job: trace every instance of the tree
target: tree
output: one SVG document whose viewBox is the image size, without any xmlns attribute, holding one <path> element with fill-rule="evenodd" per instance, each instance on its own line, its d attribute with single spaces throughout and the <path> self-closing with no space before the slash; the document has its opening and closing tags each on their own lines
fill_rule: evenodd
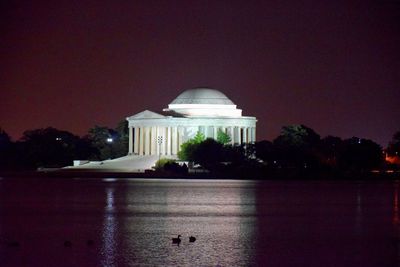
<svg viewBox="0 0 400 267">
<path fill-rule="evenodd" d="M 13 142 L 12 142 L 10 137 L 4 130 L 0 128 L 0 169 L 3 169 L 10 168 L 14 157 L 13 148 Z"/>
<path fill-rule="evenodd" d="M 95 125 L 93 128 L 89 129 L 89 137 L 92 142 L 93 146 L 99 151 L 98 158 L 94 159 L 102 160 L 114 158 L 122 156 L 121 154 L 126 155 L 127 153 L 127 148 L 121 148 L 120 138 L 118 132 L 114 130 L 107 127 Z M 124 154 L 121 150 L 126 151 Z M 97 155 L 93 155 L 94 158 Z"/>
<path fill-rule="evenodd" d="M 181 145 L 180 150 L 178 153 L 178 157 L 180 160 L 189 161 L 193 161 L 193 151 L 197 148 L 198 144 L 199 144 L 205 140 L 205 136 L 201 132 L 197 132 L 197 134 L 191 139 L 190 139 L 182 144 Z"/>
<path fill-rule="evenodd" d="M 262 160 L 267 163 L 272 164 L 277 160 L 277 158 L 274 146 L 272 142 L 266 140 L 262 140 L 264 141 L 256 142 L 255 145 L 256 157 Z"/>
<path fill-rule="evenodd" d="M 338 164 L 340 168 L 344 170 L 359 171 L 366 171 L 381 167 L 384 161 L 382 149 L 378 144 L 370 140 L 360 138 L 356 137 L 353 137 L 344 141 L 344 147 L 342 153 L 338 157 Z"/>
<path fill-rule="evenodd" d="M 224 132 L 220 129 L 218 129 L 217 136 L 217 141 L 222 144 L 225 145 L 230 143 L 231 141 L 231 139 L 229 135 Z"/>
<path fill-rule="evenodd" d="M 321 162 L 322 163 L 328 166 L 335 167 L 337 166 L 337 160 L 343 152 L 344 147 L 344 143 L 342 139 L 338 137 L 332 136 L 327 136 L 322 139 L 321 140 L 318 146 L 318 156 Z"/>
<path fill-rule="evenodd" d="M 199 144 L 205 140 L 205 135 L 203 133 L 199 132 L 197 132 L 195 136 L 194 136 L 192 140 L 193 140 L 193 143 L 198 144 Z"/>
<path fill-rule="evenodd" d="M 73 160 L 75 159 L 76 152 L 76 148 L 80 138 L 67 131 L 64 131 L 49 127 L 49 128 L 25 131 L 21 140 L 17 143 L 17 147 L 19 158 L 19 162 L 26 168 L 49 167 L 61 167 L 71 165 Z"/>
<path fill-rule="evenodd" d="M 88 135 L 86 135 L 79 139 L 76 145 L 75 158 L 73 159 L 80 160 L 95 160 L 100 158 L 100 151 L 93 145 L 92 141 Z"/>
<path fill-rule="evenodd" d="M 160 158 L 160 159 L 156 161 L 154 169 L 155 168 L 157 170 L 164 170 L 165 165 L 171 164 L 177 162 L 173 159 L 164 158 Z"/>
<path fill-rule="evenodd" d="M 280 166 L 293 168 L 305 168 L 314 167 L 318 165 L 318 161 L 316 155 L 316 151 L 315 151 L 320 140 L 320 136 L 313 130 L 303 125 L 291 125 L 282 127 L 281 134 L 273 142 L 276 154 L 277 161 Z"/>
<path fill-rule="evenodd" d="M 183 174 L 187 173 L 188 170 L 186 165 L 184 163 L 182 166 L 177 163 L 176 160 L 172 159 L 162 158 L 158 160 L 155 165 L 155 170 L 160 171 L 164 171 L 174 173 L 179 173 Z"/>
<path fill-rule="evenodd" d="M 218 142 L 211 138 L 209 138 L 204 141 L 200 143 L 193 147 L 192 155 L 192 159 L 195 163 L 199 164 L 206 169 L 211 170 L 215 170 L 222 161 L 225 161 L 224 145 Z"/>
<path fill-rule="evenodd" d="M 129 135 L 128 122 L 126 119 L 122 119 L 117 125 L 116 129 L 115 129 L 117 133 L 118 133 L 121 138 L 125 138 L 128 137 L 129 139 Z"/>
<path fill-rule="evenodd" d="M 11 142 L 11 139 L 9 135 L 1 128 L 0 129 L 0 149 L 4 148 L 4 146 L 8 146 Z"/>
<path fill-rule="evenodd" d="M 187 141 L 181 145 L 180 149 L 178 152 L 178 157 L 180 160 L 187 161 L 193 161 L 193 150 L 194 152 L 198 144 L 193 143 L 189 141 Z"/>
<path fill-rule="evenodd" d="M 291 125 L 282 127 L 280 136 L 274 140 L 274 143 L 281 144 L 286 146 L 297 147 L 309 147 L 318 143 L 320 139 L 320 137 L 315 131 L 308 127 L 303 125 Z"/>
<path fill-rule="evenodd" d="M 400 156 L 400 131 L 399 131 L 394 134 L 390 143 L 387 149 L 387 153 L 391 156 Z"/>
<path fill-rule="evenodd" d="M 124 120 L 120 121 L 115 129 L 116 135 L 114 135 L 113 147 L 114 157 L 120 157 L 124 156 L 128 154 L 129 139 L 129 135 L 128 122 L 125 118 Z"/>
</svg>

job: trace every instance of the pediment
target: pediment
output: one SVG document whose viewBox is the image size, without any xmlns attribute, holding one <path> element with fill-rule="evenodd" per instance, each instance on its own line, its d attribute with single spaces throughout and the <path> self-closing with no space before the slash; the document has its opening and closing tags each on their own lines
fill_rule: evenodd
<svg viewBox="0 0 400 267">
<path fill-rule="evenodd" d="M 131 116 L 127 119 L 148 119 L 161 118 L 165 118 L 165 116 L 158 113 L 153 112 L 148 110 L 145 110 L 141 112 Z"/>
</svg>

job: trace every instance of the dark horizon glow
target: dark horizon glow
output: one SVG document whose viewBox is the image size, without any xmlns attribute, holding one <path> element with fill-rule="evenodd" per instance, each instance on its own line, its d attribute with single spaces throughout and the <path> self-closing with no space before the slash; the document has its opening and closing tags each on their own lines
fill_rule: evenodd
<svg viewBox="0 0 400 267">
<path fill-rule="evenodd" d="M 112 127 L 126 117 L 147 109 L 157 112 L 162 110 L 184 89 L 206 86 L 220 90 L 243 110 L 243 114 L 257 116 L 257 140 L 271 140 L 277 136 L 282 126 L 290 124 L 303 124 L 313 129 L 322 136 L 331 135 L 347 138 L 355 136 L 371 139 L 385 147 L 395 131 L 400 130 L 400 26 L 398 22 L 400 15 L 400 3 L 395 1 L 336 1 L 332 2 L 310 1 L 302 2 L 290 1 L 220 1 L 214 2 L 178 1 L 172 6 L 159 1 L 127 2 L 105 2 L 91 1 L 75 2 L 67 1 L 26 3 L 15 1 L 1 4 L 0 12 L 1 50 L 2 58 L 0 68 L 0 126 L 15 139 L 21 138 L 22 131 L 50 126 L 81 135 L 96 124 Z"/>
</svg>

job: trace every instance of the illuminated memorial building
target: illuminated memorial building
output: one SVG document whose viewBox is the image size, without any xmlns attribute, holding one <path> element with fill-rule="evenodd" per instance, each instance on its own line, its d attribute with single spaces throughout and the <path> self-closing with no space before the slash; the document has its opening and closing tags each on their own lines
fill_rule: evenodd
<svg viewBox="0 0 400 267">
<path fill-rule="evenodd" d="M 247 143 L 254 143 L 256 139 L 256 117 L 242 116 L 242 110 L 238 109 L 234 103 L 221 92 L 213 89 L 202 88 L 186 90 L 182 93 L 167 106 L 162 112 L 158 113 L 146 110 L 127 118 L 129 129 L 129 146 L 128 155 L 123 157 L 100 161 L 75 160 L 74 165 L 65 168 L 86 169 L 92 169 L 110 171 L 129 171 L 142 172 L 153 167 L 160 156 L 170 158 L 177 158 L 177 154 L 180 148 L 181 144 L 192 138 L 199 132 L 203 133 L 206 138 L 212 138 L 217 139 L 218 133 L 221 131 L 229 135 L 232 145 Z"/>
<path fill-rule="evenodd" d="M 194 137 L 199 132 L 203 133 L 206 138 L 210 138 L 217 139 L 218 132 L 221 131 L 229 135 L 232 144 L 253 143 L 256 141 L 256 117 L 242 116 L 242 110 L 238 108 L 228 97 L 221 92 L 217 90 L 205 88 L 188 89 L 182 93 L 169 104 L 162 112 L 158 113 L 147 110 L 141 112 L 127 118 L 129 125 L 129 155 L 137 155 L 141 156 L 152 155 L 157 155 L 176 156 L 180 148 L 181 144 Z"/>
</svg>

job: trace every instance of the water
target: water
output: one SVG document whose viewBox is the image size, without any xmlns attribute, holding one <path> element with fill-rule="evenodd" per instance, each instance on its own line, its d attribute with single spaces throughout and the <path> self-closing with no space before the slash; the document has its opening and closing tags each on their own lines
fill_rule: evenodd
<svg viewBox="0 0 400 267">
<path fill-rule="evenodd" d="M 107 179 L 1 179 L 0 184 L 0 266 L 380 266 L 400 266 L 399 184 L 395 182 L 269 181 L 265 182 L 247 181 L 173 180 Z M 179 246 L 172 244 L 171 238 L 182 234 L 182 241 Z M 190 234 L 197 238 L 196 242 L 188 243 Z M 11 246 L 9 241 L 19 241 L 19 247 Z M 64 247 L 65 240 L 71 241 L 72 247 Z M 94 245 L 87 245 L 87 240 L 93 240 Z"/>
</svg>

